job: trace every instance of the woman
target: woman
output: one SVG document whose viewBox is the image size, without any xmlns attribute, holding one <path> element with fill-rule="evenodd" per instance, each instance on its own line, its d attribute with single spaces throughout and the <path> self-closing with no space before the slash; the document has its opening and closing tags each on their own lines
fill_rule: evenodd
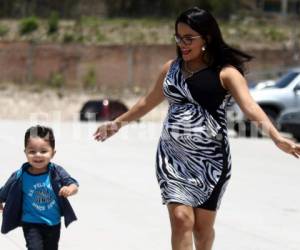
<svg viewBox="0 0 300 250">
<path fill-rule="evenodd" d="M 300 153 L 300 145 L 281 136 L 261 109 L 250 96 L 246 81 L 243 75 L 243 63 L 251 59 L 251 56 L 230 47 L 224 41 L 217 23 L 213 16 L 205 10 L 194 7 L 182 13 L 175 22 L 175 38 L 177 45 L 177 59 L 167 62 L 162 69 L 157 81 L 148 94 L 140 99 L 130 110 L 113 121 L 98 128 L 94 135 L 96 140 L 103 141 L 113 135 L 124 125 L 143 116 L 167 98 L 170 105 L 158 146 L 156 162 L 157 168 L 157 177 L 161 191 L 163 203 L 167 204 L 172 228 L 172 250 L 191 250 L 193 246 L 193 238 L 197 250 L 208 250 L 212 248 L 214 237 L 214 223 L 218 207 L 230 176 L 231 163 L 226 124 L 226 107 L 232 95 L 238 104 L 249 119 L 255 122 L 257 126 L 263 129 L 280 149 L 298 158 Z"/>
</svg>

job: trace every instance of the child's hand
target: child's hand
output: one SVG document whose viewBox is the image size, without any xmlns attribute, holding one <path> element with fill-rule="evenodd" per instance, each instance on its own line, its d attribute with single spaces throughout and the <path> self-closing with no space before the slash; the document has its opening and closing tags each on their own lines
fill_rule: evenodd
<svg viewBox="0 0 300 250">
<path fill-rule="evenodd" d="M 3 205 L 4 204 L 0 203 L 0 212 L 3 212 Z"/>
<path fill-rule="evenodd" d="M 59 194 L 61 196 L 65 197 L 65 198 L 69 196 L 73 195 L 77 193 L 78 189 L 77 185 L 73 184 L 72 184 L 68 186 L 64 186 L 60 189 Z"/>
</svg>

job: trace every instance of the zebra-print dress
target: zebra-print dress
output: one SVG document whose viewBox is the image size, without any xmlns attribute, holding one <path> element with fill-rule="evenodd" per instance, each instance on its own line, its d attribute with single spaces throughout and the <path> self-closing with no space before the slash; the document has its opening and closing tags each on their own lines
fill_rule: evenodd
<svg viewBox="0 0 300 250">
<path fill-rule="evenodd" d="M 169 102 L 169 108 L 167 116 L 164 122 L 163 129 L 158 145 L 156 161 L 156 171 L 158 182 L 160 186 L 163 204 L 178 203 L 194 207 L 198 207 L 211 210 L 215 210 L 219 208 L 220 202 L 230 177 L 231 167 L 231 159 L 227 133 L 226 110 L 230 96 L 222 86 L 219 79 L 219 72 L 209 67 L 199 71 L 189 78 L 185 79 L 181 71 L 182 59 L 177 59 L 172 63 L 163 83 L 163 88 L 164 94 Z"/>
</svg>

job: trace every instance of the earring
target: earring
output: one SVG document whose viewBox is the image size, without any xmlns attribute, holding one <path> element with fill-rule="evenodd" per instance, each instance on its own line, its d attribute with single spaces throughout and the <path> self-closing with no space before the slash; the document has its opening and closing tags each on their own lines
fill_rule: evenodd
<svg viewBox="0 0 300 250">
<path fill-rule="evenodd" d="M 205 46 L 201 46 L 203 47 L 201 48 L 203 52 L 207 49 L 206 48 Z"/>
</svg>

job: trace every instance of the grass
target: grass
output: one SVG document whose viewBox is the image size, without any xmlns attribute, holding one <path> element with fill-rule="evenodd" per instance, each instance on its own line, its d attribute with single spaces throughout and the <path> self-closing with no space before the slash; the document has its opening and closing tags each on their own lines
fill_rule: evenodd
<svg viewBox="0 0 300 250">
<path fill-rule="evenodd" d="M 51 34 L 48 34 L 49 24 L 48 20 L 37 19 L 39 26 L 35 33 L 22 36 L 18 30 L 14 28 L 20 24 L 22 20 L 0 20 L 0 40 L 11 41 L 26 40 L 31 41 L 33 37 L 36 42 L 77 43 L 99 45 L 140 44 L 170 44 L 174 43 L 173 39 L 174 29 L 174 20 L 168 19 L 143 18 L 137 19 L 119 18 L 107 19 L 103 19 L 92 17 L 82 17 L 81 19 L 68 21 L 64 20 L 58 20 L 57 27 Z M 281 46 L 290 43 L 290 41 L 296 41 L 300 40 L 300 32 L 293 20 L 289 22 L 284 23 L 276 19 L 245 17 L 238 16 L 227 22 L 220 21 L 220 26 L 224 37 L 227 42 L 242 47 L 260 45 L 260 47 Z"/>
<path fill-rule="evenodd" d="M 1 25 L 0 23 L 0 37 L 2 37 L 7 36 L 5 35 L 9 32 L 9 28 L 5 25 Z"/>
</svg>

